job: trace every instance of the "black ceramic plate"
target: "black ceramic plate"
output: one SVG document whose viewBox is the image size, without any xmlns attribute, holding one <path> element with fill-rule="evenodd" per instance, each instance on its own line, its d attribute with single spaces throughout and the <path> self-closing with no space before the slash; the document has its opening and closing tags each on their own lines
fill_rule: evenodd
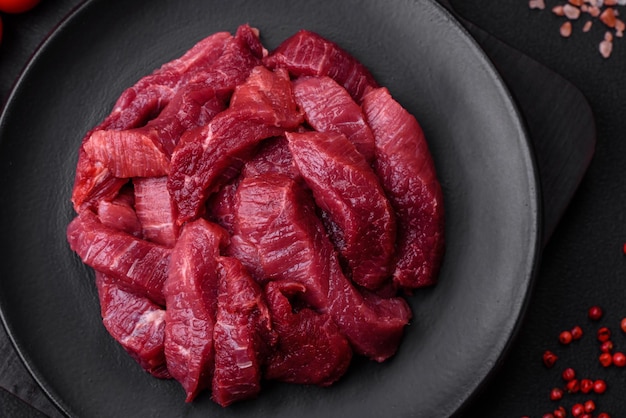
<svg viewBox="0 0 626 418">
<path fill-rule="evenodd" d="M 521 314 L 538 256 L 539 215 L 537 181 L 528 142 L 515 108 L 499 77 L 474 43 L 446 12 L 430 0 L 259 1 L 245 0 L 142 0 L 94 0 L 81 7 L 56 30 L 32 59 L 11 96 L 0 123 L 1 266 L 0 297 L 3 318 L 16 347 L 37 380 L 64 412 L 72 416 L 91 417 L 103 416 L 322 417 L 434 417 L 452 415 L 473 394 L 503 355 Z M 175 381 L 159 381 L 144 373 L 108 335 L 101 324 L 92 272 L 75 257 L 66 244 L 65 227 L 74 215 L 69 201 L 78 149 L 83 134 L 104 117 L 121 91 L 141 76 L 181 54 L 200 39 L 219 30 L 234 31 L 239 24 L 247 22 L 260 29 L 264 43 L 270 49 L 302 27 L 312 30 L 339 43 L 369 67 L 380 83 L 423 123 L 445 194 L 447 249 L 438 287 L 417 292 L 410 300 L 415 315 L 397 355 L 384 364 L 356 360 L 346 376 L 331 389 L 268 383 L 259 398 L 223 409 L 211 402 L 208 393 L 185 405 L 183 391 Z"/>
</svg>

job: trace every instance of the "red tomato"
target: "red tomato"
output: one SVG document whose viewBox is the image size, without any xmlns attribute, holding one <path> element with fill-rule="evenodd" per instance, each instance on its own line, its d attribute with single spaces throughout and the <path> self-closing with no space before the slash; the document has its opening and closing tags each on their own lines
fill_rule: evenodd
<svg viewBox="0 0 626 418">
<path fill-rule="evenodd" d="M 12 13 L 14 14 L 26 12 L 34 7 L 38 4 L 40 0 L 0 0 L 0 11 L 7 13 Z"/>
</svg>

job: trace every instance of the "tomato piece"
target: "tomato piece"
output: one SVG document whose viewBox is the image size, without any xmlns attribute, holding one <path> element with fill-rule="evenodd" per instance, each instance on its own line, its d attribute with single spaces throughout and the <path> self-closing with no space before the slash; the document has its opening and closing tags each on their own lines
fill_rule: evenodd
<svg viewBox="0 0 626 418">
<path fill-rule="evenodd" d="M 22 13 L 32 9 L 41 1 L 39 0 L 0 0 L 0 11 L 13 14 Z"/>
</svg>

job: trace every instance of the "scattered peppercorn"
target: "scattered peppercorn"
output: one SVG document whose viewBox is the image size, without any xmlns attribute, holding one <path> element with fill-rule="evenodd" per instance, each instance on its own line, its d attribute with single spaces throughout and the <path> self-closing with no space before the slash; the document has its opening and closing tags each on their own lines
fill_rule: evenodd
<svg viewBox="0 0 626 418">
<path fill-rule="evenodd" d="M 584 411 L 588 413 L 590 413 L 594 411 L 596 407 L 595 402 L 592 400 L 588 400 L 583 404 L 584 408 Z"/>
<path fill-rule="evenodd" d="M 600 379 L 594 381 L 593 388 L 594 392 L 598 394 L 601 394 L 605 392 L 607 388 L 606 382 L 604 380 Z"/>
<path fill-rule="evenodd" d="M 580 382 L 580 391 L 585 394 L 589 393 L 593 390 L 594 382 L 590 379 L 582 379 Z"/>
<path fill-rule="evenodd" d="M 612 363 L 617 367 L 622 367 L 626 366 L 626 355 L 621 352 L 617 352 L 613 354 Z"/>
<path fill-rule="evenodd" d="M 563 390 L 560 388 L 556 387 L 552 389 L 550 393 L 550 400 L 555 401 L 562 399 L 563 395 Z"/>
<path fill-rule="evenodd" d="M 556 410 L 554 410 L 553 414 L 555 418 L 565 418 L 567 415 L 565 408 L 563 406 L 559 406 Z"/>
<path fill-rule="evenodd" d="M 605 367 L 609 367 L 612 363 L 612 355 L 609 353 L 603 353 L 599 356 L 599 360 L 602 366 Z"/>
<path fill-rule="evenodd" d="M 564 331 L 559 334 L 559 340 L 561 344 L 565 345 L 570 344 L 573 338 L 572 333 L 569 331 Z"/>
<path fill-rule="evenodd" d="M 583 404 L 577 403 L 573 405 L 571 409 L 571 412 L 574 417 L 579 417 L 585 413 Z"/>
<path fill-rule="evenodd" d="M 600 329 L 599 327 L 597 334 L 597 338 L 600 342 L 604 342 L 609 340 L 611 336 L 611 332 L 609 328 L 607 327 L 601 327 Z"/>
<path fill-rule="evenodd" d="M 548 350 L 546 350 L 543 355 L 542 359 L 544 364 L 547 368 L 552 368 L 555 364 L 558 358 L 558 356 L 552 352 Z"/>
<path fill-rule="evenodd" d="M 564 380 L 567 382 L 573 380 L 575 377 L 576 376 L 575 371 L 573 368 L 567 368 L 563 370 L 562 375 L 563 380 Z"/>
<path fill-rule="evenodd" d="M 592 320 L 596 321 L 600 319 L 603 315 L 603 309 L 598 306 L 592 306 L 588 311 L 588 317 Z"/>
<path fill-rule="evenodd" d="M 578 340 L 582 338 L 583 334 L 583 331 L 581 327 L 577 325 L 578 326 L 574 326 L 570 332 L 574 340 Z"/>
<path fill-rule="evenodd" d="M 611 340 L 603 341 L 600 347 L 601 352 L 606 353 L 608 353 L 612 351 L 613 349 L 613 344 Z"/>
<path fill-rule="evenodd" d="M 579 392 L 580 388 L 580 383 L 577 379 L 573 379 L 569 381 L 568 381 L 565 387 L 566 387 L 567 392 L 572 394 L 575 393 Z"/>
</svg>

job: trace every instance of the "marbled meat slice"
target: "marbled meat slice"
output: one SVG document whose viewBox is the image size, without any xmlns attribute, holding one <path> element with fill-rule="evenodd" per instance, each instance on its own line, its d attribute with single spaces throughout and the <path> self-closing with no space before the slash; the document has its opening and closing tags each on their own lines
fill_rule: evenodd
<svg viewBox="0 0 626 418">
<path fill-rule="evenodd" d="M 330 386 L 346 373 L 352 358 L 352 350 L 347 339 L 341 332 L 328 313 L 320 313 L 305 307 L 296 310 L 288 298 L 296 298 L 307 289 L 302 284 L 270 282 L 265 289 L 266 296 L 270 310 L 274 328 L 279 338 L 277 347 L 269 359 L 266 367 L 265 378 L 299 384 L 312 384 L 322 386 Z"/>
<path fill-rule="evenodd" d="M 373 90 L 364 97 L 363 108 L 368 122 L 374 133 L 376 142 L 376 156 L 375 169 L 386 193 L 397 215 L 398 230 L 397 253 L 397 263 L 393 276 L 394 283 L 405 289 L 427 286 L 435 284 L 444 250 L 444 210 L 441 186 L 437 178 L 433 161 L 421 127 L 415 118 L 393 99 L 386 88 Z"/>
<path fill-rule="evenodd" d="M 343 274 L 337 256 L 320 220 L 315 213 L 315 206 L 307 190 L 297 182 L 285 176 L 268 174 L 264 176 L 243 179 L 237 191 L 235 231 L 257 249 L 262 269 L 270 281 L 298 283 L 307 289 L 298 297 L 306 305 L 322 313 L 327 312 L 350 342 L 354 351 L 377 361 L 383 361 L 395 353 L 402 337 L 404 328 L 411 316 L 410 308 L 403 298 L 383 298 L 375 294 L 357 290 Z"/>
<path fill-rule="evenodd" d="M 113 129 L 117 130 L 134 128 L 142 125 L 148 120 L 158 114 L 175 94 L 180 86 L 185 84 L 186 79 L 194 74 L 205 70 L 221 57 L 227 46 L 232 41 L 233 37 L 229 32 L 219 32 L 205 38 L 200 41 L 179 58 L 166 63 L 152 73 L 140 79 L 132 86 L 126 89 L 117 100 L 112 111 L 96 129 Z"/>
<path fill-rule="evenodd" d="M 363 96 L 369 88 L 377 88 L 378 84 L 367 68 L 351 55 L 335 43 L 324 38 L 318 34 L 305 30 L 301 30 L 284 41 L 264 59 L 264 63 L 270 68 L 283 67 L 295 76 L 329 76 L 345 88 L 357 103 L 361 102 Z"/>
<path fill-rule="evenodd" d="M 258 39 L 255 32 L 249 37 L 243 36 L 250 31 L 242 30 L 246 26 L 240 28 L 236 36 L 229 41 L 220 57 L 209 68 L 194 73 L 192 79 L 186 84 L 181 86 L 156 118 L 149 121 L 145 126 L 123 130 L 103 129 L 95 130 L 83 146 L 91 160 L 101 162 L 110 170 L 115 177 L 149 177 L 166 175 L 169 171 L 169 161 L 175 147 L 183 133 L 194 128 L 205 125 L 218 113 L 226 108 L 227 101 L 237 85 L 241 84 L 248 76 L 253 68 L 261 63 L 257 48 Z"/>
<path fill-rule="evenodd" d="M 100 162 L 107 167 L 114 176 L 119 178 L 163 176 L 168 174 L 171 154 L 181 135 L 188 130 L 204 125 L 226 107 L 227 92 L 216 92 L 214 88 L 197 84 L 184 87 L 170 102 L 157 117 L 144 126 L 128 130 L 95 130 L 83 145 L 85 151 L 91 160 Z"/>
<path fill-rule="evenodd" d="M 325 234 L 316 228 L 316 224 L 308 221 L 315 218 L 315 207 L 311 196 L 305 186 L 285 176 L 277 174 L 269 174 L 262 176 L 244 178 L 238 187 L 235 199 L 235 235 L 254 250 L 261 268 L 267 279 L 294 282 L 304 285 L 307 290 L 300 296 L 307 305 L 317 308 L 326 307 L 328 298 L 327 259 L 332 256 L 334 250 L 331 245 L 323 245 L 321 241 L 310 239 L 317 233 Z"/>
<path fill-rule="evenodd" d="M 134 86 L 126 90 L 116 104 L 112 113 L 102 123 L 86 134 L 82 142 L 86 143 L 94 132 L 101 130 L 125 130 L 140 127 L 164 108 L 178 91 L 181 86 L 198 83 L 209 83 L 211 74 L 216 80 L 227 81 L 234 74 L 241 74 L 241 68 L 250 68 L 242 64 L 247 60 L 252 61 L 256 65 L 265 53 L 258 37 L 258 31 L 246 25 L 241 25 L 234 37 L 226 33 L 216 34 L 201 42 L 180 59 L 166 64 L 152 75 L 143 78 Z M 95 202 L 103 197 L 111 198 L 125 182 L 114 175 L 102 161 L 92 159 L 81 144 L 72 196 L 72 201 L 77 212 L 92 207 Z M 145 168 L 152 169 L 166 164 L 163 156 L 159 153 L 160 147 L 150 143 L 144 138 L 140 146 L 152 154 L 152 164 L 145 160 Z M 233 89 L 239 79 L 231 80 Z M 127 160 L 122 156 L 118 156 L 122 162 Z"/>
<path fill-rule="evenodd" d="M 143 237 L 148 240 L 171 248 L 175 244 L 178 234 L 179 227 L 176 223 L 170 196 L 167 187 L 167 177 L 153 177 L 149 178 L 134 178 L 133 182 L 135 194 L 135 206 L 136 214 L 140 222 L 143 233 Z"/>
<path fill-rule="evenodd" d="M 120 191 L 111 201 L 103 200 L 98 203 L 97 212 L 98 217 L 101 223 L 106 226 L 114 229 L 128 233 L 137 237 L 142 237 L 142 227 L 134 208 L 134 193 L 132 187 L 123 187 Z"/>
<path fill-rule="evenodd" d="M 164 347 L 165 310 L 148 299 L 125 290 L 118 286 L 115 280 L 100 272 L 96 272 L 96 283 L 100 302 L 103 324 L 111 336 L 139 363 L 142 368 L 157 378 L 171 378 L 165 362 Z"/>
<path fill-rule="evenodd" d="M 295 165 L 285 137 L 281 137 L 271 138 L 265 141 L 260 147 L 254 156 L 246 162 L 241 173 L 245 177 L 251 177 L 269 174 L 280 174 L 294 179 L 300 177 L 300 175 Z"/>
<path fill-rule="evenodd" d="M 86 210 L 81 213 L 67 226 L 67 238 L 72 250 L 76 252 L 83 262 L 96 270 L 114 278 L 124 289 L 146 297 L 160 305 L 164 305 L 163 285 L 168 274 L 168 268 L 171 255 L 171 250 L 164 247 L 135 237 L 127 233 L 110 228 L 102 224 L 92 212 Z"/>
<path fill-rule="evenodd" d="M 344 134 L 355 146 L 369 163 L 373 160 L 375 147 L 373 134 L 366 122 L 361 107 L 356 103 L 345 89 L 331 78 L 324 76 L 322 77 L 303 77 L 294 81 L 294 94 L 297 102 L 305 114 L 305 119 L 312 128 L 319 132 L 336 132 Z"/>
<path fill-rule="evenodd" d="M 272 346 L 276 343 L 276 336 L 272 329 L 269 312 L 262 289 L 252 278 L 242 264 L 236 258 L 222 257 L 219 260 L 219 288 L 216 321 L 213 332 L 215 352 L 215 368 L 212 384 L 212 399 L 222 406 L 227 406 L 237 401 L 254 397 L 260 392 L 262 367 Z"/>
<path fill-rule="evenodd" d="M 329 214 L 331 220 L 337 227 L 334 242 L 350 273 L 349 275 L 354 282 L 369 289 L 378 289 L 391 274 L 392 264 L 395 249 L 396 227 L 393 209 L 387 199 L 378 179 L 364 157 L 342 133 L 306 132 L 308 133 L 286 133 L 295 164 L 312 192 L 317 205 Z"/>
<path fill-rule="evenodd" d="M 283 71 L 272 72 L 260 66 L 254 68 L 249 78 L 236 89 L 229 108 L 215 117 L 209 124 L 202 128 L 190 131 L 183 136 L 172 156 L 168 187 L 176 208 L 179 224 L 195 218 L 201 214 L 205 202 L 209 195 L 219 189 L 219 181 L 224 181 L 223 172 L 231 167 L 243 156 L 251 152 L 258 143 L 264 139 L 280 135 L 286 130 L 298 127 L 304 118 L 298 110 L 293 98 L 291 82 L 287 73 Z"/>
<path fill-rule="evenodd" d="M 221 248 L 226 242 L 228 236 L 222 228 L 201 218 L 185 225 L 182 229 L 178 241 L 173 249 L 169 272 L 164 288 L 166 304 L 165 353 L 169 372 L 182 386 L 186 393 L 186 401 L 191 402 L 199 392 L 210 386 L 214 368 L 214 356 L 213 333 L 219 283 L 217 268 L 217 259 Z"/>
</svg>

